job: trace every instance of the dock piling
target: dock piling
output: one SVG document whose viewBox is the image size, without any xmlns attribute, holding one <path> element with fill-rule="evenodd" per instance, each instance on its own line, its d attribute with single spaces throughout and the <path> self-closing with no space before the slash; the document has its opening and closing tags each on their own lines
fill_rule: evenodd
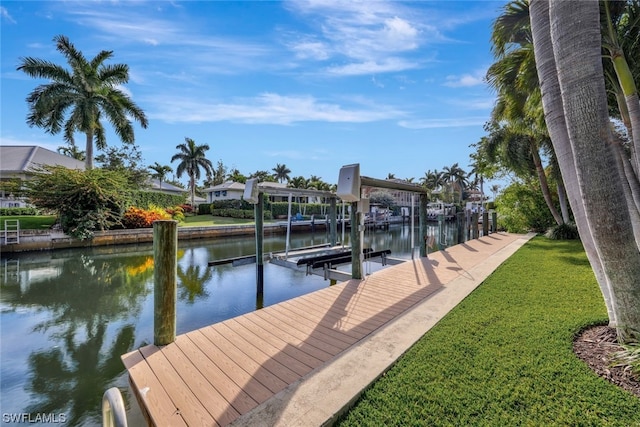
<svg viewBox="0 0 640 427">
<path fill-rule="evenodd" d="M 154 281 L 154 344 L 158 346 L 166 345 L 176 340 L 176 305 L 177 283 L 177 220 L 160 220 L 153 222 Z"/>
<path fill-rule="evenodd" d="M 352 279 L 362 280 L 362 264 L 361 255 L 362 249 L 360 237 L 360 229 L 362 221 L 362 213 L 358 211 L 358 202 L 351 202 L 351 211 L 350 216 L 351 220 L 350 239 L 352 255 Z"/>
<path fill-rule="evenodd" d="M 419 250 L 420 257 L 426 257 L 428 253 L 427 245 L 427 241 L 428 227 L 427 220 L 428 198 L 426 194 L 420 194 L 419 199 L 419 230 L 420 252 Z M 412 255 L 413 253 L 413 247 L 412 249 Z"/>
<path fill-rule="evenodd" d="M 261 191 L 258 195 L 258 202 L 254 205 L 256 236 L 256 273 L 257 295 L 259 299 L 263 295 L 264 289 L 264 260 L 263 251 L 264 225 L 263 227 L 264 219 L 264 196 Z"/>
</svg>

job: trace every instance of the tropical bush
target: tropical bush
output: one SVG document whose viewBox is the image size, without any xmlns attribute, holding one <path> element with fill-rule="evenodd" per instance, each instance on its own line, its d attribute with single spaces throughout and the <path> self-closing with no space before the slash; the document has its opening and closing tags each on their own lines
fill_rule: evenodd
<svg viewBox="0 0 640 427">
<path fill-rule="evenodd" d="M 197 210 L 198 215 L 207 215 L 211 214 L 212 206 L 212 204 L 200 204 L 198 207 L 198 212 Z"/>
<path fill-rule="evenodd" d="M 622 344 L 623 349 L 613 354 L 612 366 L 621 366 L 628 367 L 639 382 L 640 380 L 640 342 L 632 342 L 630 343 Z"/>
<path fill-rule="evenodd" d="M 572 223 L 564 223 L 566 224 L 556 225 L 552 227 L 547 231 L 546 235 L 549 239 L 554 240 L 574 240 L 580 238 L 576 224 Z"/>
<path fill-rule="evenodd" d="M 535 181 L 530 182 L 514 182 L 505 189 L 496 200 L 496 208 L 499 219 L 499 228 L 504 229 L 509 232 L 518 233 L 522 233 L 531 231 L 544 232 L 555 224 L 555 222 L 545 202 L 539 184 Z"/>
<path fill-rule="evenodd" d="M 59 212 L 62 229 L 67 233 L 80 239 L 92 238 L 95 230 L 107 230 L 120 223 L 125 207 L 129 205 L 128 191 L 129 189 L 127 179 L 117 172 L 100 169 L 92 169 L 85 171 L 70 169 L 60 166 L 45 166 L 41 170 L 34 172 L 33 179 L 25 182 L 26 193 L 31 203 L 39 208 Z"/>
<path fill-rule="evenodd" d="M 122 219 L 122 225 L 126 228 L 148 228 L 152 227 L 152 223 L 157 220 L 165 220 L 172 219 L 171 215 L 161 208 L 155 207 L 151 209 L 144 209 L 133 206 L 128 208 Z"/>
<path fill-rule="evenodd" d="M 175 195 L 164 193 L 150 191 L 134 190 L 130 192 L 130 200 L 131 206 L 145 207 L 146 208 L 152 206 L 159 206 L 165 208 L 181 205 L 185 202 L 186 192 L 182 195 Z"/>
<path fill-rule="evenodd" d="M 291 214 L 295 216 L 298 213 L 308 216 L 313 215 L 322 215 L 328 212 L 329 204 L 309 203 L 292 203 L 291 208 Z M 288 214 L 288 202 L 270 202 L 267 204 L 267 208 L 271 211 L 274 217 L 285 216 Z"/>
<path fill-rule="evenodd" d="M 164 211 L 170 215 L 172 219 L 180 222 L 184 222 L 185 218 L 185 210 L 183 206 L 177 206 L 173 208 L 168 208 Z M 190 208 L 192 207 L 189 205 L 184 205 Z"/>
<path fill-rule="evenodd" d="M 39 214 L 38 209 L 31 207 L 14 207 L 12 208 L 0 208 L 0 216 L 23 216 L 32 215 L 34 216 Z"/>
<path fill-rule="evenodd" d="M 213 209 L 211 213 L 214 216 L 235 218 L 242 219 L 254 219 L 255 215 L 254 210 L 250 210 L 236 209 L 226 208 L 228 209 Z M 263 214 L 263 219 L 273 219 L 272 211 L 265 210 Z"/>
</svg>

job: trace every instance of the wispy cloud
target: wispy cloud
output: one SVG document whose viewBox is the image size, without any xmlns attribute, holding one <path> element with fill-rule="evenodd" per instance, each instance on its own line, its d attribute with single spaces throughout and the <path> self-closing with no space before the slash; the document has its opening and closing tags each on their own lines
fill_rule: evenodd
<svg viewBox="0 0 640 427">
<path fill-rule="evenodd" d="M 286 4 L 289 9 L 300 16 L 309 18 L 310 23 L 315 23 L 317 34 L 313 34 L 315 51 L 321 48 L 322 55 L 314 55 L 313 60 L 338 60 L 344 64 L 327 66 L 326 71 L 331 75 L 357 75 L 400 71 L 417 68 L 421 62 L 410 56 L 424 43 L 425 38 L 430 36 L 437 38 L 441 36 L 435 28 L 424 25 L 420 15 L 397 3 L 381 1 L 367 2 L 322 1 L 291 1 Z M 293 52 L 308 52 L 310 35 L 301 34 L 297 39 L 286 44 Z"/>
<path fill-rule="evenodd" d="M 91 29 L 101 39 L 108 40 L 111 45 L 143 45 L 149 47 L 142 50 L 142 54 L 146 59 L 157 58 L 156 65 L 182 63 L 184 68 L 209 73 L 229 74 L 244 70 L 255 70 L 268 64 L 273 52 L 272 48 L 262 43 L 230 37 L 206 35 L 206 31 L 195 25 L 186 25 L 183 21 L 159 17 L 144 13 L 133 7 L 104 8 L 98 9 L 91 3 L 91 7 L 74 9 L 70 14 L 70 18 L 78 24 Z"/>
<path fill-rule="evenodd" d="M 148 99 L 150 104 L 158 106 L 156 110 L 148 112 L 150 117 L 170 122 L 192 122 L 196 123 L 226 121 L 238 123 L 288 125 L 303 122 L 362 123 L 393 119 L 403 116 L 403 112 L 392 107 L 359 104 L 344 106 L 334 103 L 319 100 L 312 96 L 306 95 L 285 96 L 273 93 L 265 93 L 253 98 L 238 99 L 233 102 L 210 103 L 195 99 L 189 99 L 177 97 Z"/>
<path fill-rule="evenodd" d="M 8 22 L 12 24 L 16 24 L 17 23 L 15 20 L 4 6 L 0 6 L 0 16 L 4 22 Z"/>
<path fill-rule="evenodd" d="M 446 77 L 446 81 L 443 86 L 445 86 L 457 88 L 462 87 L 470 87 L 477 86 L 485 84 L 484 78 L 486 74 L 486 70 L 478 70 L 472 73 L 467 73 L 460 75 L 450 75 Z"/>
<path fill-rule="evenodd" d="M 432 119 L 406 120 L 398 122 L 399 126 L 410 129 L 419 129 L 442 128 L 454 128 L 474 126 L 482 125 L 487 121 L 487 117 L 462 117 L 458 118 Z"/>
</svg>

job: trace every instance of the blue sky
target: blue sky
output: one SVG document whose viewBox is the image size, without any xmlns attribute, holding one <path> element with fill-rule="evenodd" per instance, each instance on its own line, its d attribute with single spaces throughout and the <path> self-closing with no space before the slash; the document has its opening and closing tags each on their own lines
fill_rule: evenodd
<svg viewBox="0 0 640 427">
<path fill-rule="evenodd" d="M 468 171 L 470 145 L 484 136 L 483 124 L 488 120 L 495 96 L 482 79 L 493 60 L 489 41 L 491 26 L 505 1 L 343 1 L 325 0 L 299 1 L 1 1 L 0 6 L 1 32 L 1 145 L 40 145 L 54 150 L 63 143 L 62 135 L 50 135 L 25 123 L 27 112 L 26 95 L 41 82 L 15 70 L 21 57 L 30 56 L 64 64 L 65 60 L 55 49 L 52 37 L 63 33 L 89 59 L 102 50 L 114 50 L 110 63 L 124 63 L 130 66 L 130 81 L 124 88 L 146 113 L 150 123 L 146 130 L 136 125 L 136 140 L 147 166 L 156 162 L 170 165 L 170 159 L 185 136 L 210 146 L 208 157 L 214 164 L 219 160 L 247 175 L 285 163 L 293 176 L 315 176 L 336 184 L 341 165 L 360 163 L 361 174 L 382 179 L 392 172 L 397 178 L 421 178 L 428 169 L 439 169 L 457 162 Z M 110 130 L 107 136 L 109 145 L 121 144 Z M 84 136 L 76 135 L 77 145 L 84 150 Z"/>
</svg>

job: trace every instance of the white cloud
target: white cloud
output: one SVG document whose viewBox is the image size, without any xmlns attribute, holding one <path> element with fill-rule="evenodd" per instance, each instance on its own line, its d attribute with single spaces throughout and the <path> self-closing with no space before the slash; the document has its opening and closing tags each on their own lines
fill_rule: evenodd
<svg viewBox="0 0 640 427">
<path fill-rule="evenodd" d="M 483 125 L 487 121 L 487 117 L 462 117 L 458 118 L 433 119 L 411 120 L 405 120 L 398 122 L 399 126 L 410 129 L 419 129 L 442 128 L 453 128 L 473 126 Z"/>
<path fill-rule="evenodd" d="M 343 76 L 365 75 L 390 72 L 403 71 L 415 68 L 418 68 L 418 64 L 413 62 L 407 61 L 401 58 L 395 58 L 391 57 L 379 62 L 375 61 L 369 61 L 358 63 L 350 63 L 345 65 L 328 67 L 325 71 L 330 75 Z"/>
<path fill-rule="evenodd" d="M 442 85 L 456 88 L 461 87 L 471 87 L 480 85 L 485 84 L 484 77 L 487 71 L 483 70 L 481 71 L 477 71 L 472 74 L 452 75 L 446 77 L 446 82 Z"/>
<path fill-rule="evenodd" d="M 6 21 L 10 23 L 15 24 L 17 23 L 9 13 L 7 9 L 3 6 L 0 6 L 0 16 L 4 22 L 5 21 Z"/>
<path fill-rule="evenodd" d="M 332 75 L 353 75 L 401 71 L 419 67 L 419 63 L 411 57 L 424 41 L 426 34 L 438 31 L 422 24 L 421 16 L 398 3 L 381 1 L 364 2 L 323 1 L 294 1 L 286 3 L 288 8 L 303 17 L 312 16 L 311 24 L 316 25 L 318 33 L 315 37 L 315 43 L 321 43 L 323 55 L 313 59 L 338 59 L 345 65 L 332 65 L 325 70 Z M 290 49 L 297 53 L 309 47 L 308 42 L 309 36 L 299 36 L 300 41 L 287 44 Z"/>
<path fill-rule="evenodd" d="M 151 17 L 127 8 L 117 8 L 118 12 L 99 10 L 95 8 L 75 9 L 72 15 L 78 24 L 90 28 L 112 43 L 140 44 L 151 47 L 144 52 L 145 56 L 157 58 L 156 64 L 171 63 L 180 63 L 193 68 L 199 68 L 201 71 L 228 74 L 241 69 L 258 69 L 264 66 L 273 54 L 273 50 L 264 44 L 253 41 L 245 41 L 236 38 L 204 35 L 205 31 L 199 31 L 197 26 L 191 27 L 179 21 Z"/>
<path fill-rule="evenodd" d="M 300 122 L 327 122 L 360 123 L 386 120 L 400 117 L 405 113 L 390 107 L 380 107 L 359 104 L 348 107 L 344 107 L 338 104 L 320 101 L 312 96 L 307 95 L 285 96 L 272 93 L 265 93 L 251 99 L 239 99 L 232 103 L 209 103 L 198 100 L 173 97 L 162 99 L 157 98 L 148 100 L 151 105 L 163 106 L 161 110 L 149 111 L 149 117 L 170 122 L 191 122 L 195 123 L 225 121 L 239 123 L 289 125 Z"/>
</svg>

